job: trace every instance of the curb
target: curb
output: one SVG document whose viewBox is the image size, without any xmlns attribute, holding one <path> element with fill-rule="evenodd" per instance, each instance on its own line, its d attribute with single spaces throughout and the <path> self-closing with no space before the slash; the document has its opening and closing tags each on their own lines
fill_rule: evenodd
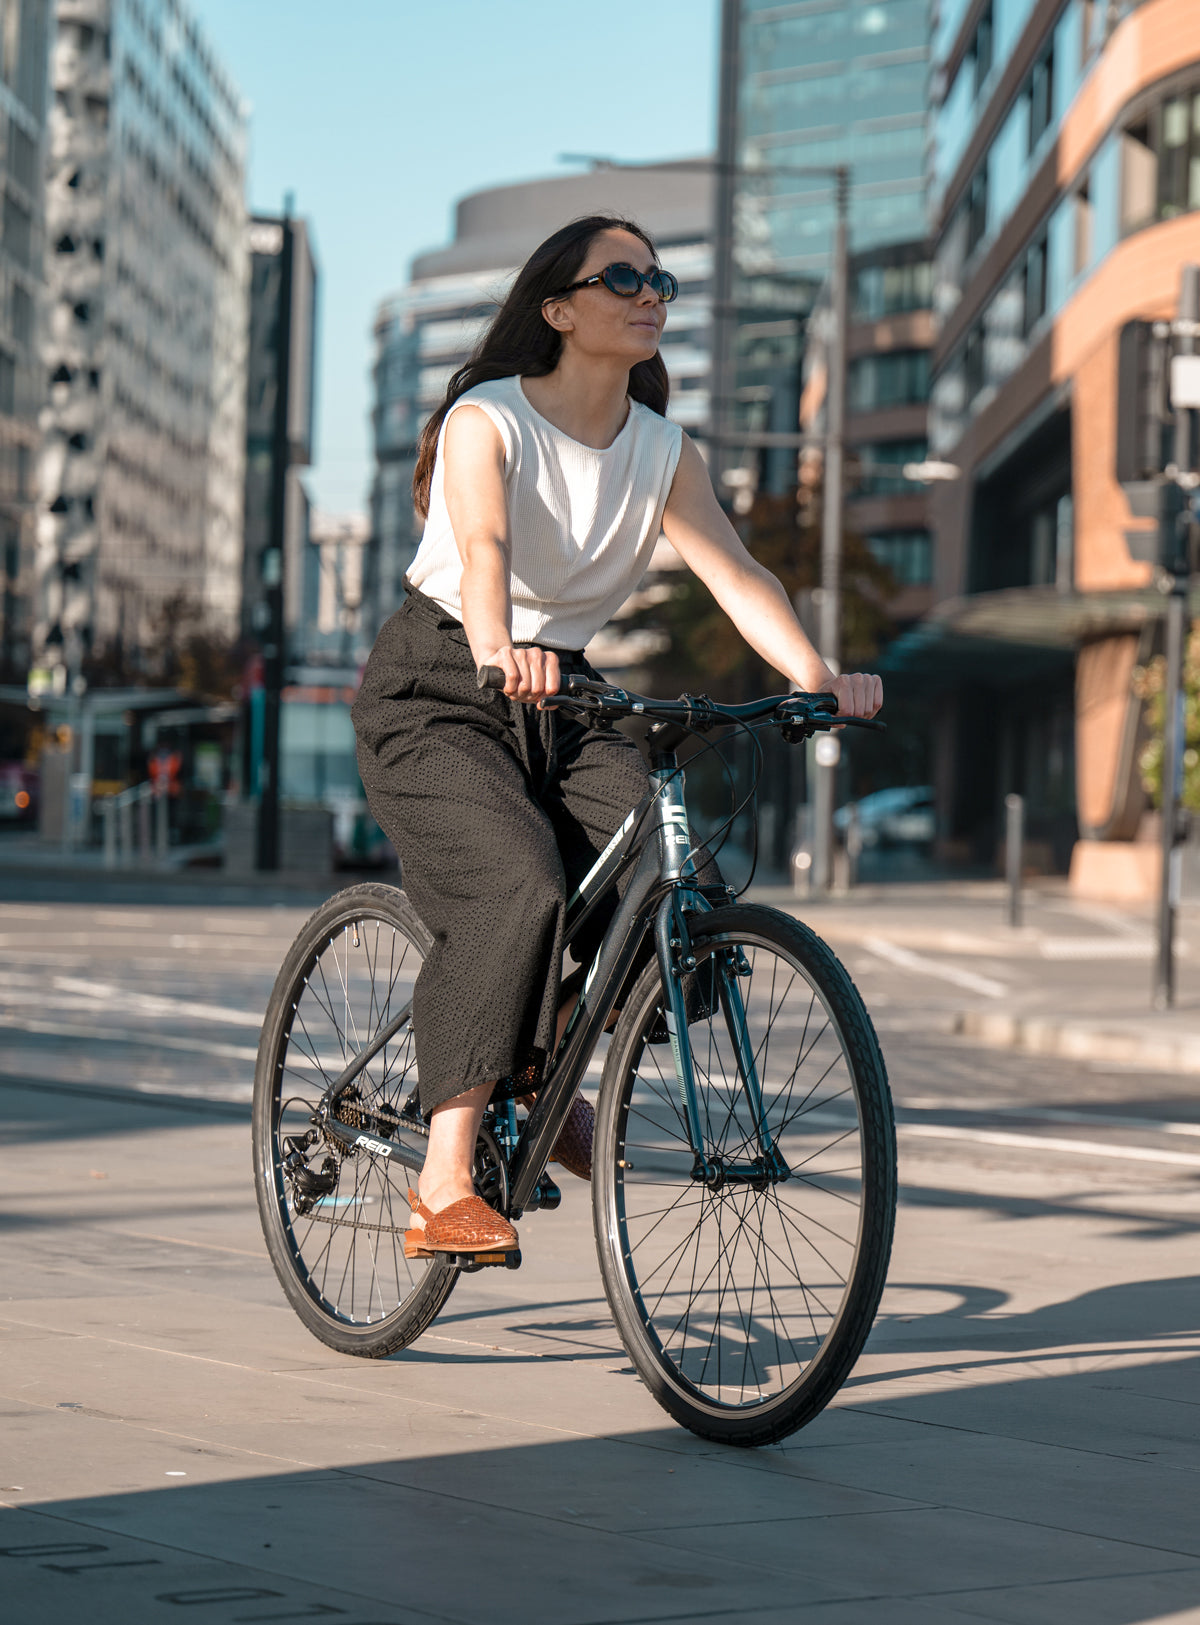
<svg viewBox="0 0 1200 1625">
<path fill-rule="evenodd" d="M 1057 1021 L 1047 1018 L 1014 1016 L 1000 1012 L 973 1010 L 956 1012 L 950 1017 L 950 1034 L 993 1047 L 1078 1060 L 1098 1060 L 1139 1064 L 1149 1069 L 1200 1074 L 1200 1033 L 1156 1034 L 1081 1021 Z"/>
</svg>

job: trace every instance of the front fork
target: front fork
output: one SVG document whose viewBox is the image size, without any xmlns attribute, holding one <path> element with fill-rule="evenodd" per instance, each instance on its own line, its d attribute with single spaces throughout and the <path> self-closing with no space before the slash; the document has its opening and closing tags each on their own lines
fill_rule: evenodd
<svg viewBox="0 0 1200 1625">
<path fill-rule="evenodd" d="M 686 979 L 697 970 L 684 902 L 685 898 L 698 911 L 712 908 L 701 892 L 677 886 L 667 893 L 656 912 L 654 932 L 661 983 L 665 992 L 664 1013 L 681 1105 L 694 1158 L 692 1177 L 715 1190 L 725 1183 L 764 1185 L 786 1179 L 789 1171 L 770 1134 L 739 978 L 750 970 L 740 947 L 713 950 L 705 972 L 716 994 L 735 1057 L 739 1084 L 755 1127 L 756 1154 L 748 1158 L 725 1157 L 714 1149 L 707 1150 L 688 1027 Z"/>
</svg>

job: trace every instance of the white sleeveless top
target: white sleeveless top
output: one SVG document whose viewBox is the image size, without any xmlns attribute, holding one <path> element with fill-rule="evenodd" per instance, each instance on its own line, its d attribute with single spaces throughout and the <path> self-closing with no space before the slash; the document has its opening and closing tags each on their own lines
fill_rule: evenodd
<svg viewBox="0 0 1200 1625">
<path fill-rule="evenodd" d="M 537 643 L 565 650 L 583 649 L 629 595 L 648 566 L 681 451 L 682 429 L 641 404 L 632 401 L 626 422 L 610 446 L 601 450 L 586 446 L 552 425 L 531 406 L 516 375 L 482 384 L 461 395 L 447 415 L 467 404 L 481 407 L 497 427 L 503 442 L 511 544 L 512 635 L 514 643 Z M 429 512 L 420 546 L 408 575 L 411 584 L 461 620 L 461 561 L 446 508 L 442 454 L 444 422 L 432 477 Z"/>
</svg>

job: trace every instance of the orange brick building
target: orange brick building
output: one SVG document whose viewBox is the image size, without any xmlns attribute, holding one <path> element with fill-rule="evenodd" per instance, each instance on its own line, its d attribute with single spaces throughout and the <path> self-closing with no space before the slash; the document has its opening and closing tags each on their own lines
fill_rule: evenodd
<svg viewBox="0 0 1200 1625">
<path fill-rule="evenodd" d="M 1074 884 L 1097 895 L 1147 893 L 1153 883 L 1152 830 L 1136 769 L 1140 716 L 1130 685 L 1134 666 L 1155 649 L 1163 608 L 1153 580 L 1154 492 L 1117 483 L 1117 416 L 1133 404 L 1119 389 L 1118 347 L 1126 323 L 1174 314 L 1182 264 L 1200 261 L 1200 3 L 1185 0 L 944 0 L 936 27 L 931 180 L 935 230 L 930 455 L 956 465 L 960 477 L 931 492 L 936 608 L 892 648 L 893 671 L 932 695 L 941 840 L 947 855 L 992 857 L 1005 792 L 1025 793 L 1035 853 L 1046 866 L 1071 869 Z"/>
</svg>

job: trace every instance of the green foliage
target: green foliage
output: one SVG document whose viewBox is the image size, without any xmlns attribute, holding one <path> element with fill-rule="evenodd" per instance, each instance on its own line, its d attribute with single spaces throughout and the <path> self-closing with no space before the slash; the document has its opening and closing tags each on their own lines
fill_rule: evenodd
<svg viewBox="0 0 1200 1625">
<path fill-rule="evenodd" d="M 1134 672 L 1135 691 L 1145 704 L 1145 717 L 1151 737 L 1138 759 L 1142 782 L 1156 809 L 1162 805 L 1163 741 L 1166 706 L 1165 684 L 1166 664 L 1163 656 L 1159 656 Z M 1190 810 L 1200 810 L 1200 622 L 1192 626 L 1186 645 L 1183 675 L 1184 705 L 1184 760 L 1183 805 Z"/>
<path fill-rule="evenodd" d="M 641 612 L 633 624 L 665 633 L 664 648 L 645 663 L 663 692 L 701 689 L 729 703 L 753 697 L 779 686 L 779 679 L 742 637 L 702 583 L 690 572 L 683 572 L 671 597 Z M 799 518 L 795 491 L 780 496 L 760 495 L 740 528 L 750 553 L 780 580 L 792 601 L 821 584 L 820 503 L 816 502 Z M 893 576 L 877 561 L 861 537 L 848 533 L 843 537 L 842 606 L 843 668 L 849 670 L 866 668 L 891 627 L 885 604 L 897 591 Z"/>
</svg>

